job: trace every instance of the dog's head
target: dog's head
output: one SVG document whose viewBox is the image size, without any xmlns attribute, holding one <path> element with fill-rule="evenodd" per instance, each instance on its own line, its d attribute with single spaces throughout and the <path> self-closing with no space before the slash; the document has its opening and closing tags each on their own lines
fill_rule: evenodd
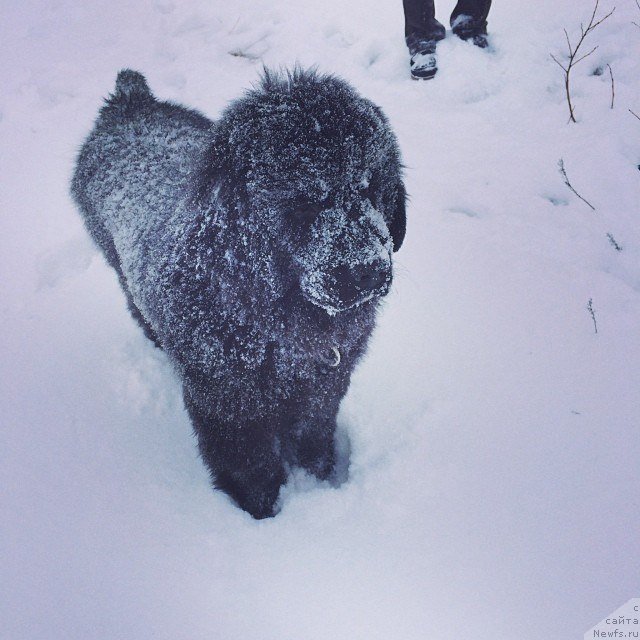
<svg viewBox="0 0 640 640">
<path fill-rule="evenodd" d="M 261 85 L 230 107 L 216 126 L 216 138 L 203 178 L 204 192 L 233 201 L 239 217 L 246 221 L 244 231 L 259 230 L 261 236 L 268 235 L 274 258 L 281 270 L 294 277 L 301 293 L 307 300 L 333 314 L 356 306 L 387 293 L 392 279 L 391 253 L 400 249 L 405 234 L 405 197 L 398 146 L 387 120 L 378 107 L 360 96 L 345 82 L 336 78 L 298 70 L 285 76 L 266 72 Z"/>
</svg>

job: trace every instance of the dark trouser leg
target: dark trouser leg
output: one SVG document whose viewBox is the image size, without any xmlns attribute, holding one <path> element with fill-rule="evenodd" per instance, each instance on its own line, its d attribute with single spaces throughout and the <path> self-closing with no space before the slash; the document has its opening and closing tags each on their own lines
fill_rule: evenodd
<svg viewBox="0 0 640 640">
<path fill-rule="evenodd" d="M 474 35 L 487 33 L 487 18 L 491 4 L 491 0 L 458 0 L 450 19 L 451 27 L 455 34 L 465 39 Z"/>
<path fill-rule="evenodd" d="M 403 0 L 405 20 L 405 39 L 411 54 L 421 50 L 421 43 L 438 41 L 444 38 L 446 31 L 444 26 L 435 19 L 435 15 L 434 0 Z"/>
</svg>

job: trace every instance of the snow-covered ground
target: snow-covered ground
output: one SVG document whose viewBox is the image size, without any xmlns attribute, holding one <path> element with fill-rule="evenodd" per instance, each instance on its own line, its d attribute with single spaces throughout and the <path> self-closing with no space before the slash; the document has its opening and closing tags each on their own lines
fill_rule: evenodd
<svg viewBox="0 0 640 640">
<path fill-rule="evenodd" d="M 640 28 L 640 11 L 633 0 L 618 0 L 617 10 L 584 44 L 600 48 L 576 67 L 573 88 L 578 123 L 569 125 L 561 72 L 549 55 L 563 56 L 566 27 L 573 40 L 594 6 L 588 0 L 495 1 L 490 20 L 494 54 L 449 37 L 439 47 L 440 73 L 428 84 L 409 80 L 401 2 L 256 0 L 29 1 L 2 3 L 0 126 L 1 223 L 0 638 L 4 640 L 182 639 L 267 640 L 566 640 L 578 637 L 640 590 L 640 122 L 627 109 L 640 113 Z M 285 488 L 282 513 L 259 523 L 210 489 L 171 368 L 129 317 L 115 276 L 91 244 L 67 192 L 74 157 L 120 67 L 144 71 L 156 96 L 192 105 L 212 117 L 256 80 L 261 66 L 293 65 L 296 61 L 342 75 L 387 112 L 403 150 L 410 201 L 407 239 L 397 258 L 396 278 L 371 345 L 342 406 L 340 423 L 351 444 L 349 479 L 338 489 L 299 475 Z M 596 208 L 594 212 L 566 187 L 557 166 L 561 157 L 572 185 Z M 438 16 L 445 23 L 453 2 L 437 2 Z M 612 108 L 608 63 L 616 81 Z M 601 0 L 602 15 L 614 4 Z"/>
</svg>

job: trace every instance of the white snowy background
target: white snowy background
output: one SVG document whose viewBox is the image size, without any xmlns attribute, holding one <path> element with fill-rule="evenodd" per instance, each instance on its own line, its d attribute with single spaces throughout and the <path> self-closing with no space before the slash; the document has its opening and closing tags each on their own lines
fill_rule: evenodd
<svg viewBox="0 0 640 640">
<path fill-rule="evenodd" d="M 584 43 L 599 48 L 576 67 L 573 88 L 578 123 L 569 125 L 561 71 L 549 57 L 565 52 L 565 26 L 573 41 L 594 7 L 588 0 L 495 0 L 490 19 L 494 54 L 448 36 L 438 47 L 440 72 L 429 84 L 409 80 L 401 1 L 219 0 L 7 0 L 2 3 L 0 123 L 0 380 L 0 639 L 5 640 L 206 639 L 243 640 L 570 640 L 640 592 L 640 122 L 627 109 L 640 113 L 640 14 L 634 0 L 601 0 L 601 14 L 617 9 Z M 403 151 L 410 202 L 406 243 L 396 258 L 396 276 L 368 354 L 354 376 L 338 420 L 351 442 L 349 480 L 337 488 L 297 475 L 285 489 L 281 514 L 257 523 L 209 486 L 170 365 L 130 318 L 114 274 L 90 242 L 67 191 L 75 155 L 120 67 L 143 71 L 156 95 L 195 107 L 213 118 L 257 79 L 262 65 L 291 66 L 295 61 L 343 76 L 387 112 Z M 566 187 L 556 165 L 562 157 L 571 183 L 596 208 L 594 212 Z M 438 18 L 446 24 L 453 2 L 437 1 Z M 611 107 L 610 64 L 615 80 L 615 104 Z"/>
</svg>

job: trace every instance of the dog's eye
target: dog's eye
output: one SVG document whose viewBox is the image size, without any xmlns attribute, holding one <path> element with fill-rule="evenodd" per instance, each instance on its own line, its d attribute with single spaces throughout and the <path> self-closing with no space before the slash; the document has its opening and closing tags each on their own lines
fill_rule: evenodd
<svg viewBox="0 0 640 640">
<path fill-rule="evenodd" d="M 361 197 L 368 199 L 372 204 L 376 204 L 375 200 L 377 199 L 378 189 L 378 176 L 375 172 L 370 178 L 366 186 L 361 187 L 359 191 Z"/>
<path fill-rule="evenodd" d="M 322 206 L 317 204 L 305 203 L 306 204 L 295 205 L 292 211 L 292 215 L 297 219 L 305 221 L 313 221 L 322 210 Z"/>
</svg>

